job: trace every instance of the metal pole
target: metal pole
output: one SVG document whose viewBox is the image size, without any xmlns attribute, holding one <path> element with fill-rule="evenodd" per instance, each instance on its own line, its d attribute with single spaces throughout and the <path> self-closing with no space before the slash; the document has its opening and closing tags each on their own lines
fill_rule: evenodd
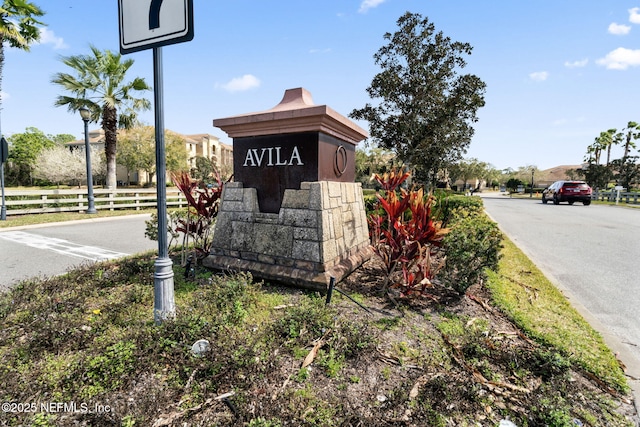
<svg viewBox="0 0 640 427">
<path fill-rule="evenodd" d="M 533 195 L 534 183 L 534 169 L 532 169 L 531 174 L 531 186 L 530 197 L 531 199 Z"/>
<path fill-rule="evenodd" d="M 1 197 L 0 220 L 6 220 L 6 209 L 5 196 L 4 173 L 4 159 L 0 159 L 0 175 Z M 5 142 L 0 129 L 0 139 L 2 139 L 2 143 L 3 145 L 2 150 L 3 152 L 6 147 L 8 151 L 8 144 L 5 148 Z M 4 154 L 5 157 L 8 157 L 8 152 Z M 0 101 L 2 100 L 2 96 L 0 93 Z"/>
<path fill-rule="evenodd" d="M 164 137 L 163 85 L 162 66 L 162 52 L 161 47 L 153 47 L 154 74 L 155 131 L 156 145 L 157 204 L 158 228 L 158 257 L 155 262 L 154 285 L 154 320 L 157 325 L 165 320 L 175 316 L 174 283 L 173 277 L 172 262 L 168 255 L 167 238 L 166 180 L 165 144 Z"/>
<path fill-rule="evenodd" d="M 94 201 L 93 186 L 92 174 L 91 165 L 91 157 L 89 140 L 88 131 L 88 124 L 89 120 L 83 118 L 84 126 L 85 145 L 86 165 L 87 182 L 88 192 L 88 209 L 86 210 L 86 214 L 95 214 L 96 212 Z"/>
<path fill-rule="evenodd" d="M 0 213 L 0 220 L 6 220 L 6 212 L 5 195 L 4 174 L 4 162 L 0 162 L 0 179 L 1 193 L 2 203 Z"/>
<path fill-rule="evenodd" d="M 332 295 L 333 289 L 334 291 L 335 282 L 335 278 L 332 276 L 331 275 L 329 284 L 326 298 L 325 303 L 325 305 L 329 305 L 331 301 Z"/>
</svg>

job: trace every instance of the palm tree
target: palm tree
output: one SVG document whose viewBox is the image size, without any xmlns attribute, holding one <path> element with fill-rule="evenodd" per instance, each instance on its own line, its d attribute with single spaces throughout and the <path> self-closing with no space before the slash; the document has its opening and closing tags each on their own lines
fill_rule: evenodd
<svg viewBox="0 0 640 427">
<path fill-rule="evenodd" d="M 617 145 L 620 141 L 616 136 L 617 129 L 610 129 L 605 132 L 601 132 L 599 137 L 599 141 L 603 149 L 606 149 L 607 156 L 606 159 L 606 165 L 604 166 L 609 166 L 610 163 L 611 151 L 613 145 Z"/>
<path fill-rule="evenodd" d="M 4 0 L 0 8 L 0 105 L 2 101 L 1 93 L 3 68 L 5 57 L 4 52 L 5 42 L 11 47 L 29 51 L 31 44 L 39 40 L 40 34 L 37 24 L 44 25 L 35 18 L 45 14 L 37 5 L 25 0 Z"/>
<path fill-rule="evenodd" d="M 640 139 L 640 124 L 636 123 L 637 122 L 629 121 L 627 127 L 623 130 L 627 132 L 623 136 L 625 142 L 624 146 L 623 163 L 625 163 L 631 148 L 636 148 L 634 140 Z"/>
<path fill-rule="evenodd" d="M 91 45 L 91 54 L 64 57 L 60 60 L 75 71 L 76 76 L 66 73 L 56 73 L 51 81 L 72 94 L 72 96 L 59 96 L 55 102 L 56 106 L 67 106 L 69 111 L 76 112 L 82 107 L 88 108 L 91 112 L 91 120 L 95 122 L 101 121 L 101 125 L 105 135 L 105 151 L 107 163 L 107 178 L 106 183 L 108 188 L 116 188 L 116 148 L 118 127 L 127 129 L 137 124 L 137 115 L 139 111 L 150 109 L 151 105 L 150 101 L 144 98 L 135 97 L 133 93 L 141 93 L 151 89 L 143 78 L 137 77 L 129 82 L 125 82 L 126 73 L 134 63 L 133 59 L 122 60 L 122 55 L 108 50 L 102 51 Z"/>
<path fill-rule="evenodd" d="M 607 148 L 606 137 L 607 139 L 607 132 L 601 132 L 599 136 L 594 139 L 594 143 L 587 147 L 587 158 L 584 159 L 590 163 L 593 162 L 598 166 L 600 162 L 600 158 L 602 150 Z"/>
</svg>

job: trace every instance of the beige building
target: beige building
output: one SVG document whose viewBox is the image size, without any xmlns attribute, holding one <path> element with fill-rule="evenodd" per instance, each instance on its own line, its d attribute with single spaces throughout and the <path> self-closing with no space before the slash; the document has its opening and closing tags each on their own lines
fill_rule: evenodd
<svg viewBox="0 0 640 427">
<path fill-rule="evenodd" d="M 191 168 L 195 168 L 195 158 L 199 156 L 215 160 L 216 166 L 223 176 L 228 176 L 232 173 L 233 167 L 233 146 L 220 142 L 219 138 L 209 134 L 195 134 L 193 135 L 185 135 L 189 166 Z"/>
<path fill-rule="evenodd" d="M 195 168 L 196 162 L 196 157 L 203 157 L 214 160 L 217 167 L 223 178 L 228 177 L 232 174 L 233 166 L 233 149 L 232 145 L 221 143 L 218 137 L 208 134 L 200 134 L 186 135 L 178 134 L 185 138 L 185 148 L 188 154 L 188 169 Z M 128 171 L 127 168 L 121 165 L 117 165 L 117 177 L 118 185 L 122 185 L 126 183 L 134 184 L 147 182 L 147 174 L 143 171 Z M 102 128 L 88 132 L 90 145 L 98 150 L 104 150 L 105 137 Z M 79 149 L 84 150 L 85 143 L 84 139 L 66 143 L 72 149 Z"/>
</svg>

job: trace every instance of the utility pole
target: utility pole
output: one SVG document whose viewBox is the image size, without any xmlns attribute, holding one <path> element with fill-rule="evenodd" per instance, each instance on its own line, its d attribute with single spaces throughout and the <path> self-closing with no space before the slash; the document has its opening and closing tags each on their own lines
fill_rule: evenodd
<svg viewBox="0 0 640 427">
<path fill-rule="evenodd" d="M 534 183 L 534 169 L 532 166 L 531 171 L 531 186 L 530 197 L 531 199 L 533 195 Z"/>
</svg>

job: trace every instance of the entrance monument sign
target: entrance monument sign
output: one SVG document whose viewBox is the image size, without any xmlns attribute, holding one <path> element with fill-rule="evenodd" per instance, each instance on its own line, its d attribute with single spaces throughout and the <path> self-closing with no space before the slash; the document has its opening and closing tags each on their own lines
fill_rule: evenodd
<svg viewBox="0 0 640 427">
<path fill-rule="evenodd" d="M 368 136 L 365 130 L 325 105 L 314 105 L 309 92 L 302 88 L 287 90 L 281 102 L 267 111 L 214 120 L 214 124 L 234 139 L 234 182 L 225 184 L 215 228 L 211 252 L 204 262 L 206 266 L 218 269 L 247 270 L 259 277 L 308 288 L 325 291 L 331 277 L 339 281 L 370 257 L 369 237 L 361 185 L 355 182 L 355 145 Z"/>
</svg>

